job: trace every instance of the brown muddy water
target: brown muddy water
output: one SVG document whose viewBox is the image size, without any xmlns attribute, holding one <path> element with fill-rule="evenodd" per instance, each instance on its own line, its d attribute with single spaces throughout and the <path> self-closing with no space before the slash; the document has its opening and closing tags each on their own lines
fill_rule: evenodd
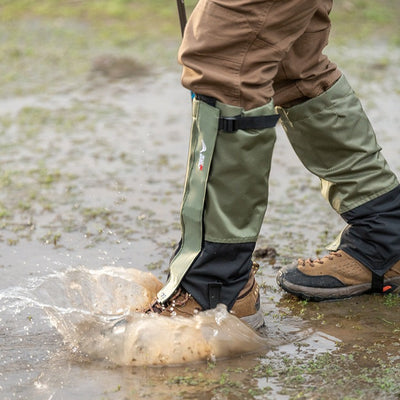
<svg viewBox="0 0 400 400">
<path fill-rule="evenodd" d="M 0 399 L 11 399 L 208 399 L 369 398 L 400 399 L 400 300 L 395 297 L 365 296 L 344 301 L 313 304 L 297 300 L 277 289 L 274 278 L 278 269 L 299 257 L 320 255 L 344 225 L 320 197 L 318 181 L 302 167 L 279 127 L 270 182 L 270 203 L 258 244 L 259 278 L 266 325 L 257 335 L 221 308 L 197 316 L 191 320 L 167 320 L 135 313 L 135 309 L 146 303 L 166 277 L 169 256 L 179 237 L 179 208 L 186 161 L 190 119 L 190 98 L 179 82 L 179 69 L 155 69 L 146 73 L 141 69 L 129 79 L 119 70 L 101 77 L 96 62 L 94 72 L 75 80 L 52 80 L 52 85 L 39 91 L 8 91 L 0 98 Z M 331 48 L 330 53 L 339 61 L 362 100 L 375 127 L 386 157 L 394 170 L 400 172 L 399 108 L 400 92 L 400 50 L 381 44 L 366 48 Z M 128 316 L 128 324 L 114 324 L 124 316 Z"/>
</svg>

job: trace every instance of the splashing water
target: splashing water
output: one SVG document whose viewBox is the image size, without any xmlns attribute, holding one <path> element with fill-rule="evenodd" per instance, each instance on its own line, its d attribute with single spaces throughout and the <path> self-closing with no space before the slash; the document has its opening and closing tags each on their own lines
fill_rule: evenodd
<svg viewBox="0 0 400 400">
<path fill-rule="evenodd" d="M 62 336 L 65 342 L 71 349 L 74 356 L 84 360 L 106 360 L 117 365 L 156 365 L 177 364 L 235 356 L 267 348 L 267 339 L 261 337 L 235 317 L 226 311 L 226 307 L 222 305 L 213 310 L 202 312 L 192 318 L 176 317 L 167 317 L 140 312 L 148 305 L 162 285 L 152 274 L 132 269 L 106 267 L 100 270 L 89 270 L 81 267 L 47 277 L 32 291 L 36 301 L 49 315 L 52 324 Z"/>
</svg>

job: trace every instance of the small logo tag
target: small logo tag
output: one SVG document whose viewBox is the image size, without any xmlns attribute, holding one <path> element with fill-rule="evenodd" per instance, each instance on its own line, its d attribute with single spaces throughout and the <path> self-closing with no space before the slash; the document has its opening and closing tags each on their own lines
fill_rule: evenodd
<svg viewBox="0 0 400 400">
<path fill-rule="evenodd" d="M 201 145 L 202 143 L 202 149 L 200 151 L 198 166 L 198 168 L 201 172 L 203 169 L 204 165 L 205 157 L 204 153 L 206 152 L 207 148 L 203 140 L 202 139 Z"/>
</svg>

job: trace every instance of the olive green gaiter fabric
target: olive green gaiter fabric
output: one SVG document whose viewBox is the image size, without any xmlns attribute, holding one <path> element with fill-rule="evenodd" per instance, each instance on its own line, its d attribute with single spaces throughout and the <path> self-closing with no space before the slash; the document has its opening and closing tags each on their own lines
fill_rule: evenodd
<svg viewBox="0 0 400 400">
<path fill-rule="evenodd" d="M 208 182 L 204 219 L 205 233 L 205 240 L 220 243 L 235 243 L 256 242 L 266 209 L 268 198 L 268 183 L 272 153 L 276 137 L 274 128 L 258 130 L 239 130 L 233 133 L 219 131 L 213 157 L 210 176 Z M 249 116 L 267 115 L 274 113 L 272 102 L 265 106 L 246 111 L 238 107 L 228 106 L 217 102 L 217 106 L 221 111 L 221 115 L 227 117 L 236 115 Z"/>
<path fill-rule="evenodd" d="M 388 166 L 377 143 L 374 131 L 358 99 L 343 75 L 331 88 L 321 95 L 289 109 L 277 108 L 281 116 L 282 124 L 295 151 L 305 167 L 321 179 L 321 192 L 340 215 L 386 193 L 398 186 L 398 180 Z"/>
<path fill-rule="evenodd" d="M 193 118 L 184 191 L 181 210 L 181 227 L 182 231 L 181 246 L 179 250 L 171 262 L 169 278 L 166 285 L 157 295 L 159 301 L 164 302 L 170 297 L 178 286 L 186 271 L 192 263 L 200 251 L 202 246 L 203 234 L 203 212 L 207 181 L 210 169 L 213 152 L 218 131 L 219 110 L 205 103 L 194 99 L 192 111 Z"/>
<path fill-rule="evenodd" d="M 275 128 L 252 129 L 246 130 L 240 129 L 233 132 L 226 132 L 218 128 L 219 117 L 245 117 L 268 116 L 274 114 L 273 103 L 247 111 L 240 107 L 226 105 L 216 101 L 215 107 L 195 98 L 193 105 L 193 120 L 188 165 L 181 211 L 182 238 L 180 247 L 170 265 L 170 274 L 166 285 L 158 294 L 158 301 L 163 302 L 169 298 L 185 276 L 185 289 L 205 308 L 209 307 L 207 297 L 208 285 L 216 281 L 221 287 L 221 303 L 230 304 L 247 281 L 251 265 L 251 254 L 259 233 L 266 209 L 268 198 L 268 181 L 272 152 L 275 140 Z M 191 282 L 189 269 L 194 265 L 196 277 Z M 224 281 L 231 281 L 229 287 L 224 295 Z M 207 261 L 203 266 L 202 261 L 206 252 Z M 234 280 L 229 276 L 235 276 L 238 284 L 236 288 Z M 214 266 L 213 261 L 218 260 L 218 266 Z"/>
</svg>

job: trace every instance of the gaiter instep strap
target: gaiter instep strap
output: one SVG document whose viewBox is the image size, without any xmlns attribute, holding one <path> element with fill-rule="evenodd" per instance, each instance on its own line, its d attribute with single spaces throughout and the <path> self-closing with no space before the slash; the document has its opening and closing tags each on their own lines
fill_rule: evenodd
<svg viewBox="0 0 400 400">
<path fill-rule="evenodd" d="M 376 273 L 372 272 L 372 277 L 371 292 L 374 293 L 383 293 L 384 283 L 384 276 L 377 275 Z"/>
</svg>

